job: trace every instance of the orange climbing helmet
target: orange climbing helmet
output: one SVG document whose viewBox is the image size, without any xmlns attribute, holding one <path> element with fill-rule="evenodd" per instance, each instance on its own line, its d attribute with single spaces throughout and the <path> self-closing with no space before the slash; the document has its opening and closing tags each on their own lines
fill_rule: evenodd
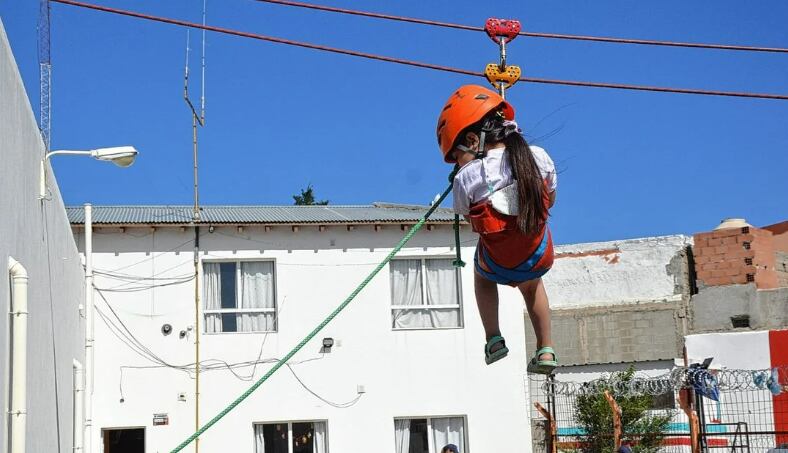
<svg viewBox="0 0 788 453">
<path fill-rule="evenodd" d="M 469 126 L 475 124 L 492 111 L 501 108 L 505 119 L 514 120 L 514 108 L 497 93 L 481 86 L 475 85 L 464 85 L 455 91 L 450 97 L 442 110 L 437 123 L 437 140 L 444 157 L 445 162 L 452 163 L 456 161 L 451 151 L 460 133 Z"/>
</svg>

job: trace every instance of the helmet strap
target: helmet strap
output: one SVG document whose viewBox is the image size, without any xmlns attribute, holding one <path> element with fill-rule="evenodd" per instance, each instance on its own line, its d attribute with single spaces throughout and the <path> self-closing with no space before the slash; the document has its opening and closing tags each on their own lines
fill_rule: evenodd
<svg viewBox="0 0 788 453">
<path fill-rule="evenodd" d="M 486 132 L 483 130 L 481 130 L 480 133 L 478 150 L 476 151 L 475 156 L 476 159 L 481 159 L 485 157 L 486 155 L 485 148 L 485 144 Z"/>
<path fill-rule="evenodd" d="M 486 131 L 480 131 L 480 138 L 479 145 L 476 151 L 473 150 L 467 146 L 462 144 L 458 144 L 455 148 L 466 153 L 473 154 L 475 159 L 480 159 L 486 157 L 486 152 L 484 151 Z"/>
</svg>

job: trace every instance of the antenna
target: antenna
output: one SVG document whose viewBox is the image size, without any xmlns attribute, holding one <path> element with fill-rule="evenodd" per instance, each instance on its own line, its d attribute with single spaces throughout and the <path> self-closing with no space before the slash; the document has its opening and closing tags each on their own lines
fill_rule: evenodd
<svg viewBox="0 0 788 453">
<path fill-rule="evenodd" d="M 50 4 L 49 0 L 40 0 L 38 24 L 38 54 L 40 70 L 40 117 L 39 126 L 45 148 L 44 153 L 48 152 L 50 148 L 50 144 L 51 124 L 50 120 L 51 106 L 51 69 L 50 46 Z"/>
<path fill-rule="evenodd" d="M 200 299 L 199 256 L 200 222 L 201 218 L 199 204 L 198 165 L 198 126 L 205 127 L 205 69 L 206 65 L 205 52 L 205 32 L 207 0 L 203 0 L 202 21 L 201 64 L 201 80 L 200 111 L 199 115 L 189 96 L 190 30 L 187 29 L 184 76 L 184 85 L 183 96 L 191 114 L 192 123 L 193 164 L 194 198 L 192 221 L 194 228 L 193 265 L 194 267 L 194 302 L 195 316 L 194 320 L 195 348 L 195 429 L 199 430 L 200 426 L 200 326 Z M 195 440 L 195 453 L 199 453 L 199 436 Z"/>
</svg>

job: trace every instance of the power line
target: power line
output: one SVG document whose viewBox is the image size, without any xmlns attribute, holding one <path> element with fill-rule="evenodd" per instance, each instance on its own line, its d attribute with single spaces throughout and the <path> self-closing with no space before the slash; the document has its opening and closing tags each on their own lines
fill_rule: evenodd
<svg viewBox="0 0 788 453">
<path fill-rule="evenodd" d="M 318 50 L 376 60 L 478 77 L 484 77 L 483 73 L 456 68 L 384 56 L 302 42 L 219 27 L 205 25 L 181 20 L 149 15 L 126 10 L 117 9 L 70 0 L 51 0 L 53 2 L 142 19 L 205 30 L 282 44 Z M 691 89 L 636 85 L 609 83 L 576 81 L 540 78 L 523 77 L 518 80 L 532 83 L 615 89 L 701 95 L 766 99 L 788 100 L 788 95 Z"/>
<path fill-rule="evenodd" d="M 591 36 L 549 33 L 527 32 L 519 32 L 520 36 L 540 38 L 587 41 L 628 44 L 678 47 L 723 50 L 783 53 L 788 53 L 788 48 L 714 44 L 665 41 Z M 261 2 L 346 14 L 412 23 L 464 30 L 485 32 L 485 28 L 452 23 L 370 12 L 325 6 L 286 0 L 255 0 Z"/>
</svg>

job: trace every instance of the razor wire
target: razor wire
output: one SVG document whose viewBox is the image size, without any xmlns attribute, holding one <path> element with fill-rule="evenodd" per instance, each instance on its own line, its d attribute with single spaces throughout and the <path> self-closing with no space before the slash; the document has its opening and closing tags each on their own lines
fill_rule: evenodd
<svg viewBox="0 0 788 453">
<path fill-rule="evenodd" d="M 653 376 L 637 376 L 627 379 L 622 379 L 615 374 L 584 382 L 561 381 L 547 378 L 541 385 L 541 389 L 548 394 L 573 396 L 597 394 L 609 389 L 614 395 L 627 396 L 650 395 L 655 396 L 687 389 L 693 389 L 699 392 L 726 391 L 766 390 L 776 394 L 788 391 L 788 365 L 774 368 L 753 370 L 735 369 L 724 369 L 718 370 L 688 367 L 678 367 L 665 374 Z"/>
</svg>

